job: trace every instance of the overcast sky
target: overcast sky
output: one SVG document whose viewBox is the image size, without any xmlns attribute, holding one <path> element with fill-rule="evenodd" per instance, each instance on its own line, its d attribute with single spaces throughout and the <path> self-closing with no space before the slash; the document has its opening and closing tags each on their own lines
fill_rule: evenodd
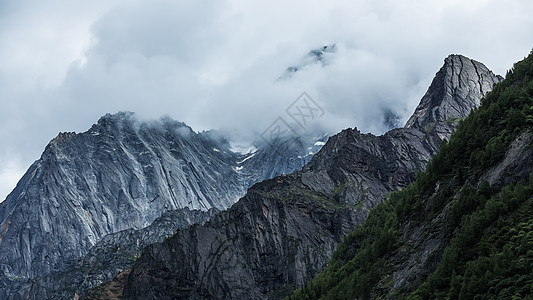
<svg viewBox="0 0 533 300">
<path fill-rule="evenodd" d="M 151 0 L 147 1 L 41 1 L 1 0 L 0 9 L 0 202 L 9 193 L 32 162 L 39 158 L 46 144 L 61 131 L 85 132 L 102 115 L 126 110 L 136 112 L 141 119 L 157 118 L 166 115 L 186 123 L 196 131 L 217 128 L 231 130 L 237 140 L 255 140 L 304 90 L 326 111 L 320 121 L 332 133 L 347 127 L 357 127 L 364 132 L 383 133 L 383 110 L 391 110 L 405 121 L 414 109 L 448 54 L 459 53 L 484 63 L 497 74 L 504 75 L 514 62 L 526 56 L 533 46 L 533 0 L 408 1 L 377 0 L 321 1 L 248 1 L 244 0 L 182 1 Z M 326 55 L 325 63 L 305 64 L 309 50 L 336 43 L 337 52 Z M 303 66 L 301 70 L 286 80 L 277 80 L 289 66 Z"/>
</svg>

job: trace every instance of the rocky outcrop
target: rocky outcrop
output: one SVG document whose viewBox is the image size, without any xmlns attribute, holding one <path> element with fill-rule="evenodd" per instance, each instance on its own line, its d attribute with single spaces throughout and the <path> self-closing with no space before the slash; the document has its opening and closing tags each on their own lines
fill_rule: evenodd
<svg viewBox="0 0 533 300">
<path fill-rule="evenodd" d="M 193 224 L 203 224 L 216 214 L 216 208 L 208 211 L 194 210 L 186 208 L 165 212 L 150 225 L 140 230 L 129 229 L 110 234 L 106 236 L 89 249 L 88 253 L 77 261 L 65 267 L 60 271 L 51 273 L 44 276 L 35 277 L 29 280 L 21 280 L 0 272 L 0 281 L 3 286 L 0 289 L 0 299 L 73 299 L 83 294 L 89 289 L 103 282 L 109 281 L 125 269 L 133 264 L 140 254 L 144 247 L 154 243 L 161 242 L 175 233 L 178 228 L 188 227 Z"/>
<path fill-rule="evenodd" d="M 405 128 L 414 128 L 426 132 L 433 132 L 438 135 L 441 139 L 448 138 L 460 120 L 472 110 L 478 107 L 483 96 L 492 89 L 493 85 L 503 80 L 503 77 L 495 75 L 483 64 L 461 55 L 450 55 L 445 61 L 444 65 L 436 75 L 430 87 L 413 114 L 406 124 Z"/>
<path fill-rule="evenodd" d="M 269 143 L 263 144 L 255 151 L 244 156 L 238 163 L 239 174 L 242 175 L 246 187 L 251 187 L 253 184 L 265 179 L 269 179 L 281 174 L 287 174 L 293 171 L 302 169 L 306 163 L 310 161 L 314 154 L 318 152 L 327 140 L 328 136 L 326 133 L 318 137 L 310 136 L 289 136 L 277 139 Z M 286 172 L 279 172 L 283 170 Z"/>
<path fill-rule="evenodd" d="M 412 291 L 432 273 L 434 272 L 446 248 L 455 234 L 455 228 L 449 226 L 447 219 L 450 212 L 450 207 L 459 200 L 463 189 L 461 188 L 450 197 L 451 201 L 447 203 L 446 207 L 429 222 L 422 217 L 428 212 L 419 212 L 420 216 L 411 216 L 402 224 L 400 242 L 405 245 L 402 249 L 390 257 L 389 262 L 393 284 L 385 288 L 381 286 L 373 290 L 375 297 L 383 297 L 386 292 L 386 298 L 393 298 L 396 291 Z M 493 191 L 500 190 L 505 186 L 529 180 L 533 166 L 533 150 L 530 146 L 533 141 L 533 133 L 529 130 L 524 130 L 512 141 L 505 154 L 503 159 L 479 177 L 472 176 L 466 181 L 462 183 L 463 187 L 480 187 L 483 181 L 487 181 Z M 435 195 L 427 195 L 428 200 Z M 435 194 L 439 191 L 435 189 Z"/>
<path fill-rule="evenodd" d="M 469 111 L 452 111 L 449 102 L 473 101 L 462 105 L 474 108 L 480 101 L 481 94 L 470 90 L 479 86 L 489 89 L 490 83 L 500 80 L 485 68 L 478 68 L 487 72 L 474 76 L 453 62 L 460 57 L 450 56 L 425 95 L 439 95 L 445 99 L 432 98 L 430 111 L 441 112 L 430 115 L 438 131 L 422 129 L 424 114 L 417 110 L 418 116 L 404 128 L 392 130 L 381 136 L 362 134 L 357 129 L 348 129 L 330 138 L 326 144 L 301 171 L 287 176 L 282 176 L 254 185 L 242 199 L 228 210 L 221 213 L 204 226 L 195 226 L 180 230 L 171 238 L 162 243 L 148 246 L 133 267 L 123 291 L 125 297 L 134 299 L 207 298 L 248 299 L 278 298 L 307 281 L 325 266 L 334 248 L 353 227 L 362 223 L 370 209 L 385 199 L 385 194 L 408 184 L 414 180 L 416 170 L 424 169 L 426 163 L 438 150 L 440 142 L 453 131 L 454 125 L 448 118 L 453 115 L 463 119 Z M 431 89 L 451 83 L 454 93 L 432 91 Z M 464 85 L 459 81 L 453 81 L 454 76 L 478 82 L 478 85 Z M 454 99 L 460 95 L 472 95 L 466 98 Z"/>
</svg>

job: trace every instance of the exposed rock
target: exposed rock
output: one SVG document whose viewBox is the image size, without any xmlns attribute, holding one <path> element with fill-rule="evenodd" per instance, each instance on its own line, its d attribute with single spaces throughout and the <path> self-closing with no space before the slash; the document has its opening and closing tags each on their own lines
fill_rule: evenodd
<svg viewBox="0 0 533 300">
<path fill-rule="evenodd" d="M 216 208 L 209 211 L 193 210 L 185 208 L 166 212 L 161 217 L 156 219 L 151 225 L 139 230 L 129 229 L 107 235 L 89 250 L 87 254 L 76 262 L 65 267 L 60 271 L 26 280 L 17 279 L 5 274 L 0 273 L 0 282 L 9 283 L 0 290 L 0 299 L 18 299 L 22 298 L 41 299 L 71 299 L 83 294 L 89 289 L 99 284 L 110 280 L 126 268 L 132 265 L 139 256 L 143 248 L 153 243 L 160 242 L 174 234 L 178 228 L 182 228 L 194 224 L 203 224 L 216 214 Z"/>
<path fill-rule="evenodd" d="M 533 155 L 531 147 L 533 143 L 533 133 L 529 131 L 525 131 L 512 142 L 503 160 L 482 176 L 478 185 L 480 185 L 483 180 L 487 180 L 492 187 L 497 188 L 508 185 L 510 183 L 515 182 L 528 177 L 533 169 Z"/>
<path fill-rule="evenodd" d="M 483 96 L 492 89 L 493 85 L 503 80 L 503 77 L 495 75 L 483 64 L 461 55 L 451 55 L 446 58 L 444 65 L 436 75 L 429 89 L 422 99 L 415 112 L 404 126 L 408 128 L 414 128 L 426 132 L 434 131 L 441 139 L 448 138 L 460 120 L 470 113 L 470 111 L 478 107 Z"/>
<path fill-rule="evenodd" d="M 393 297 L 396 290 L 412 291 L 416 284 L 422 281 L 435 270 L 442 257 L 444 250 L 449 244 L 454 234 L 453 229 L 446 225 L 446 217 L 449 213 L 448 207 L 452 206 L 453 200 L 430 222 L 426 222 L 423 218 L 410 218 L 402 227 L 402 233 L 401 242 L 405 242 L 406 246 L 396 253 L 390 259 L 393 285 L 384 290 L 387 294 L 387 298 Z M 525 131 L 518 135 L 508 148 L 502 161 L 475 180 L 479 186 L 483 180 L 487 180 L 493 189 L 499 190 L 504 186 L 529 179 L 533 165 L 533 150 L 530 146 L 533 141 L 533 134 L 529 131 Z M 450 198 L 459 199 L 460 190 Z M 471 185 L 467 180 L 464 185 Z M 383 293 L 383 289 L 378 292 Z"/>
<path fill-rule="evenodd" d="M 255 153 L 244 155 L 232 152 L 227 141 L 213 132 L 195 133 L 187 125 L 166 118 L 156 122 L 146 123 L 138 122 L 130 112 L 104 116 L 85 133 L 61 133 L 49 143 L 40 159 L 33 164 L 20 181 L 15 189 L 0 206 L 0 269 L 10 278 L 25 280 L 59 271 L 83 257 L 91 247 L 107 235 L 127 229 L 140 229 L 147 226 L 164 212 L 184 208 L 207 210 L 213 208 L 221 210 L 229 207 L 237 201 L 251 184 L 275 175 L 292 172 L 296 168 L 300 168 L 311 158 L 302 155 L 313 142 L 301 142 L 290 152 L 280 155 L 261 148 Z"/>
</svg>

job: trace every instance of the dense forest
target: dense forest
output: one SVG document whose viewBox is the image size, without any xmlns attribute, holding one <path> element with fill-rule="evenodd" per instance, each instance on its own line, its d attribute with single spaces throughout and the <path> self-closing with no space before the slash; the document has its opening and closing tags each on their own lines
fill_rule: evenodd
<svg viewBox="0 0 533 300">
<path fill-rule="evenodd" d="M 325 270 L 293 294 L 289 299 L 352 299 L 356 298 L 445 299 L 533 299 L 533 201 L 533 176 L 503 178 L 500 184 L 490 184 L 485 178 L 490 171 L 504 160 L 511 144 L 525 134 L 533 132 L 533 50 L 528 57 L 514 65 L 504 80 L 485 96 L 480 107 L 463 120 L 449 141 L 444 141 L 439 154 L 430 161 L 425 171 L 419 173 L 416 182 L 398 192 L 392 193 L 387 200 L 372 210 L 364 224 L 354 229 L 337 249 Z M 408 233 L 416 228 L 427 227 L 436 219 L 440 220 L 447 239 L 434 267 L 416 281 L 400 287 L 395 283 L 393 273 L 397 270 L 399 254 L 412 250 Z"/>
</svg>

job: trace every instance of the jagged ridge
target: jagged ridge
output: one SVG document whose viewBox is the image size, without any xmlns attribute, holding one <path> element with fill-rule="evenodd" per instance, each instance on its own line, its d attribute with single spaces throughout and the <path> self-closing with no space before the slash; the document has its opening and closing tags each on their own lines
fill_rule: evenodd
<svg viewBox="0 0 533 300">
<path fill-rule="evenodd" d="M 355 129 L 346 130 L 330 138 L 321 150 L 302 171 L 254 185 L 242 199 L 229 210 L 220 214 L 204 226 L 197 226 L 178 231 L 176 235 L 163 243 L 149 246 L 128 275 L 123 295 L 130 298 L 183 297 L 197 299 L 209 297 L 234 299 L 279 298 L 305 282 L 325 266 L 333 250 L 347 232 L 364 221 L 370 209 L 382 201 L 386 193 L 400 188 L 413 181 L 415 169 L 424 169 L 425 163 L 436 153 L 442 137 L 433 131 L 422 131 L 416 128 L 405 128 L 391 131 L 379 137 L 368 134 L 362 134 Z M 499 79 L 488 73 L 481 77 L 477 76 L 473 80 L 483 80 L 480 85 L 486 86 L 485 77 L 493 82 Z M 451 127 L 449 120 L 437 118 L 436 122 L 443 128 Z M 455 82 L 455 88 L 469 90 L 471 86 L 462 86 Z M 439 79 L 454 84 L 449 75 Z M 450 67 L 448 58 L 443 69 Z M 472 96 L 466 100 L 480 101 Z M 474 96 L 474 92 L 462 91 Z"/>
</svg>

